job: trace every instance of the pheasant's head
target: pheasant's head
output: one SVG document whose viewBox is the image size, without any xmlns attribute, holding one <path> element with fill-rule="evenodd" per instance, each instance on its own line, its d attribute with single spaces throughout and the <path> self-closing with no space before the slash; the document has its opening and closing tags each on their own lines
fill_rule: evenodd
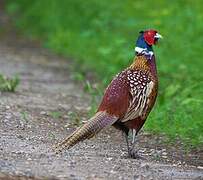
<svg viewBox="0 0 203 180">
<path fill-rule="evenodd" d="M 153 45 L 155 45 L 162 36 L 155 30 L 151 29 L 143 31 L 140 31 L 140 34 L 136 42 L 135 52 L 136 51 L 138 53 L 143 50 L 147 50 L 147 51 L 151 52 L 153 51 L 152 46 Z"/>
<path fill-rule="evenodd" d="M 162 38 L 163 37 L 159 34 L 158 33 L 156 30 L 150 29 L 151 30 L 140 31 L 140 37 L 143 38 L 143 39 L 147 44 L 151 46 L 151 45 L 155 45 L 158 41 L 161 37 Z"/>
</svg>

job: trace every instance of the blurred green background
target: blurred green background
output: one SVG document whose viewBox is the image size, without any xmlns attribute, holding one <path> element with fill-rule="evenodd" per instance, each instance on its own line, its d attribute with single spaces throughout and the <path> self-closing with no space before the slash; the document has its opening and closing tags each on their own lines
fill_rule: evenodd
<svg viewBox="0 0 203 180">
<path fill-rule="evenodd" d="M 15 24 L 24 34 L 30 37 L 40 39 L 46 47 L 57 53 L 67 57 L 71 57 L 76 65 L 75 71 L 80 73 L 85 74 L 89 71 L 95 72 L 97 80 L 105 86 L 109 83 L 113 76 L 131 63 L 134 55 L 134 51 L 135 41 L 140 30 L 151 28 L 157 29 L 164 38 L 162 42 L 154 48 L 156 55 L 160 82 L 159 95 L 156 105 L 145 126 L 145 129 L 157 133 L 163 133 L 172 139 L 180 138 L 185 145 L 197 147 L 203 144 L 203 58 L 203 51 L 202 47 L 203 43 L 203 1 L 179 0 L 164 1 L 160 0 L 154 1 L 155 0 L 142 1 L 128 0 L 124 1 L 120 0 L 104 0 L 100 1 L 96 0 L 90 0 L 86 1 L 80 0 L 37 0 L 33 1 L 23 0 L 11 0 L 7 2 L 7 12 L 15 17 Z M 104 88 L 100 88 L 101 93 Z"/>
</svg>

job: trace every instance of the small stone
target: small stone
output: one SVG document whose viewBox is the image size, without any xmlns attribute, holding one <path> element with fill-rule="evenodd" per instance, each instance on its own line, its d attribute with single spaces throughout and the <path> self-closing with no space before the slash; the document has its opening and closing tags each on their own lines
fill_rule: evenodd
<svg viewBox="0 0 203 180">
<path fill-rule="evenodd" d="M 117 173 L 113 170 L 111 170 L 110 173 L 114 174 Z"/>
<path fill-rule="evenodd" d="M 41 110 L 40 115 L 46 115 L 47 114 L 46 111 L 42 111 Z"/>
<path fill-rule="evenodd" d="M 63 118 L 68 119 L 70 117 L 68 115 L 64 115 Z"/>
<path fill-rule="evenodd" d="M 146 152 L 146 149 L 140 149 L 139 152 L 142 153 Z"/>
<path fill-rule="evenodd" d="M 203 166 L 199 166 L 196 168 L 200 169 L 203 169 Z"/>
<path fill-rule="evenodd" d="M 68 123 L 63 127 L 67 128 L 71 125 Z"/>
<path fill-rule="evenodd" d="M 27 128 L 31 129 L 33 127 L 29 124 L 28 123 Z"/>
<path fill-rule="evenodd" d="M 142 163 L 141 166 L 141 168 L 144 168 L 149 169 L 149 165 L 145 163 Z"/>
<path fill-rule="evenodd" d="M 22 140 L 25 138 L 21 135 L 17 135 L 17 139 L 18 138 Z"/>
<path fill-rule="evenodd" d="M 178 161 L 177 165 L 181 165 L 182 164 L 181 161 Z"/>
<path fill-rule="evenodd" d="M 8 111 L 10 108 L 10 106 L 7 105 L 6 108 Z"/>
</svg>

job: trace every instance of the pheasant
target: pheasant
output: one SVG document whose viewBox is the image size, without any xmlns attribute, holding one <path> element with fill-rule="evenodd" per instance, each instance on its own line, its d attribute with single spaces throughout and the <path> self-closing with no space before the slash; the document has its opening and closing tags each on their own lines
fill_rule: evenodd
<svg viewBox="0 0 203 180">
<path fill-rule="evenodd" d="M 138 153 L 134 149 L 135 142 L 135 138 L 138 133 L 144 124 L 151 110 L 154 105 L 157 95 L 158 87 L 158 80 L 156 67 L 155 56 L 151 45 L 155 45 L 162 36 L 155 30 L 149 29 L 151 30 L 140 31 L 138 38 L 136 42 L 135 53 L 136 54 L 133 63 L 127 68 L 117 75 L 112 81 L 107 88 L 105 92 L 102 100 L 95 115 L 90 119 L 83 125 L 76 130 L 64 140 L 56 146 L 56 151 L 59 152 L 66 148 L 68 149 L 72 147 L 79 142 L 92 137 L 96 134 L 101 130 L 111 125 L 120 130 L 125 134 L 129 156 L 133 158 L 138 158 Z M 132 143 L 130 148 L 129 144 L 129 132 L 133 133 L 132 134 Z"/>
</svg>

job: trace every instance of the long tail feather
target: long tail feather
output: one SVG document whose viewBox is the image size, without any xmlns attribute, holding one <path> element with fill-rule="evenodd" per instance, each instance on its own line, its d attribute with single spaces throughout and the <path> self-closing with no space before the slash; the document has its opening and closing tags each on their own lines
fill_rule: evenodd
<svg viewBox="0 0 203 180">
<path fill-rule="evenodd" d="M 104 111 L 100 112 L 98 112 L 86 123 L 82 126 L 76 130 L 69 136 L 55 147 L 56 152 L 58 153 L 62 151 L 64 149 L 68 149 L 72 147 L 79 142 L 92 137 L 96 134 L 101 130 L 106 127 L 111 125 L 117 121 L 118 119 L 118 117 L 110 115 Z"/>
</svg>

